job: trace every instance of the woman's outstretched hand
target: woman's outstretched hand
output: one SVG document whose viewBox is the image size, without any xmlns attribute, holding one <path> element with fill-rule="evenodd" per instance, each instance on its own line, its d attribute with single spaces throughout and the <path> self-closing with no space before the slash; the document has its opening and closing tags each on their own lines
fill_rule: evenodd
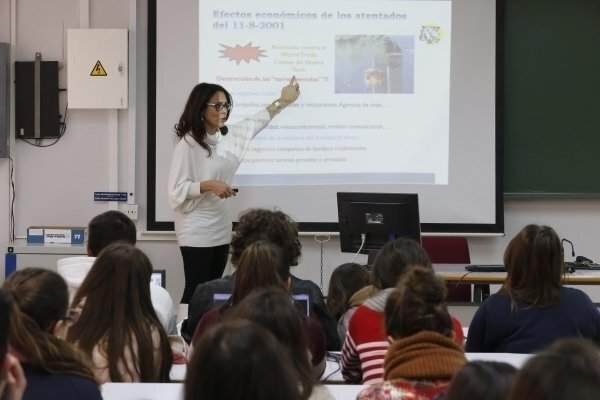
<svg viewBox="0 0 600 400">
<path fill-rule="evenodd" d="M 286 105 L 293 103 L 299 96 L 300 94 L 299 84 L 295 76 L 293 76 L 288 84 L 289 85 L 284 86 L 281 91 L 281 95 L 279 101 Z"/>
</svg>

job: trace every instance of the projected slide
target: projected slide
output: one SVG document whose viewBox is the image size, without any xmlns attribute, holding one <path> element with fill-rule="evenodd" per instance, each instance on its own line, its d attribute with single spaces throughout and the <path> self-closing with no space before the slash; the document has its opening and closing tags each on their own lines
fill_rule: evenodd
<svg viewBox="0 0 600 400">
<path fill-rule="evenodd" d="M 448 184 L 451 27 L 451 1 L 287 1 L 283 0 L 252 2 L 245 0 L 209 1 L 199 2 L 199 80 L 218 83 L 230 90 L 235 101 L 230 124 L 252 114 L 278 97 L 281 88 L 294 75 L 301 84 L 301 95 L 298 101 L 279 115 L 253 142 L 236 177 L 236 185 L 375 184 Z"/>
</svg>

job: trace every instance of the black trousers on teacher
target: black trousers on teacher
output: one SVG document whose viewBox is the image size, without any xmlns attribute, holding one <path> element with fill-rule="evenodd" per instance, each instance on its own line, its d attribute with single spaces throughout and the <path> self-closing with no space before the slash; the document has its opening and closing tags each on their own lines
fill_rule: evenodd
<svg viewBox="0 0 600 400">
<path fill-rule="evenodd" d="M 215 279 L 221 278 L 227 262 L 229 250 L 229 244 L 213 247 L 179 247 L 183 258 L 185 281 L 185 288 L 182 296 L 181 303 L 188 304 L 197 285 Z"/>
</svg>

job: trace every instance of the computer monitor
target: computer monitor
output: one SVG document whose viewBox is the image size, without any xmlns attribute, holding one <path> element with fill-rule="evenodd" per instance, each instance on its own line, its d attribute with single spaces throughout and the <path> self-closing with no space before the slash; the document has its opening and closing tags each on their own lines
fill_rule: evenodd
<svg viewBox="0 0 600 400">
<path fill-rule="evenodd" d="M 166 270 L 153 270 L 152 274 L 151 275 L 151 283 L 161 287 L 166 288 Z"/>
<path fill-rule="evenodd" d="M 366 254 L 373 253 L 381 249 L 386 242 L 402 237 L 407 237 L 420 242 L 421 235 L 417 194 L 381 193 L 338 192 L 337 197 L 339 224 L 341 251 Z M 364 244 L 362 238 L 363 234 L 365 238 Z"/>
</svg>

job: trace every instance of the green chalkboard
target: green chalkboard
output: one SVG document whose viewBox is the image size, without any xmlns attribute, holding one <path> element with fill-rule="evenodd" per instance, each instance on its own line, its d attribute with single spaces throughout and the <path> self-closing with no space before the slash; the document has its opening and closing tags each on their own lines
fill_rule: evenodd
<svg viewBox="0 0 600 400">
<path fill-rule="evenodd" d="M 497 0 L 499 13 L 498 98 L 498 127 L 504 134 L 504 190 L 505 194 L 542 195 L 554 195 L 559 194 L 575 196 L 600 195 L 600 0 Z"/>
</svg>

